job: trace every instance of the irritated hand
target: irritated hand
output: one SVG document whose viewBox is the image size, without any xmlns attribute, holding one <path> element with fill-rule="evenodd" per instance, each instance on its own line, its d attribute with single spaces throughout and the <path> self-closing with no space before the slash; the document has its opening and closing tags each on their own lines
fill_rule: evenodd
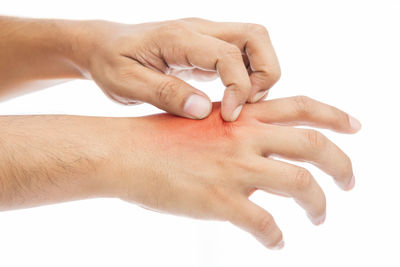
<svg viewBox="0 0 400 267">
<path fill-rule="evenodd" d="M 158 211 L 206 219 L 226 220 L 252 234 L 268 248 L 279 248 L 283 246 L 282 233 L 271 214 L 248 199 L 255 190 L 261 190 L 283 196 L 294 198 L 314 224 L 321 224 L 326 218 L 326 201 L 324 193 L 312 175 L 307 169 L 278 160 L 280 158 L 310 162 L 331 176 L 341 189 L 348 190 L 354 187 L 354 175 L 350 159 L 340 148 L 316 130 L 291 127 L 298 125 L 325 128 L 344 133 L 355 133 L 362 127 L 357 120 L 340 110 L 306 97 L 301 96 L 267 101 L 245 105 L 241 114 L 235 122 L 225 122 L 220 115 L 221 103 L 214 103 L 210 116 L 203 120 L 193 120 L 168 114 L 161 114 L 139 118 L 131 132 L 136 132 L 134 139 L 127 136 L 122 140 L 130 140 L 121 150 L 125 156 L 121 167 L 126 175 L 121 183 L 124 187 L 124 199 Z M 134 161 L 140 162 L 139 166 Z"/>
</svg>

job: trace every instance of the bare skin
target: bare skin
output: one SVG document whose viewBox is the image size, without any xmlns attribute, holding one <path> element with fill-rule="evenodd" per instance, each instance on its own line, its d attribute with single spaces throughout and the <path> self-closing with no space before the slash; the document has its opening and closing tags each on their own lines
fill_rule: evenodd
<svg viewBox="0 0 400 267">
<path fill-rule="evenodd" d="M 195 18 L 132 25 L 101 21 L 76 21 L 15 18 L 0 16 L 0 97 L 5 98 L 73 79 L 93 79 L 110 98 L 122 104 L 136 104 L 142 102 L 147 102 L 173 114 L 189 118 L 200 119 L 207 117 L 211 110 L 211 102 L 205 94 L 182 80 L 187 79 L 207 80 L 220 77 L 226 88 L 222 102 L 221 115 L 225 121 L 235 121 L 239 115 L 243 104 L 247 102 L 257 102 L 267 96 L 267 90 L 280 78 L 280 67 L 267 31 L 262 25 L 243 23 L 221 23 Z"/>
<path fill-rule="evenodd" d="M 326 202 L 324 193 L 309 171 L 301 167 L 280 161 L 279 157 L 312 163 L 331 176 L 341 189 L 348 190 L 354 187 L 354 175 L 349 157 L 333 143 L 316 130 L 297 128 L 291 126 L 302 125 L 329 129 L 343 133 L 356 133 L 361 127 L 359 122 L 347 114 L 333 107 L 305 97 L 292 97 L 245 105 L 239 119 L 234 122 L 225 122 L 220 116 L 220 103 L 215 103 L 211 115 L 203 120 L 192 120 L 168 114 L 162 114 L 136 118 L 110 118 L 50 115 L 46 116 L 14 116 L 0 117 L 0 191 L 0 209 L 5 210 L 29 207 L 64 201 L 96 197 L 117 197 L 153 210 L 197 218 L 228 221 L 253 235 L 268 248 L 283 248 L 283 237 L 271 214 L 247 199 L 256 189 L 271 193 L 294 198 L 315 225 L 324 222 L 326 211 Z"/>
</svg>

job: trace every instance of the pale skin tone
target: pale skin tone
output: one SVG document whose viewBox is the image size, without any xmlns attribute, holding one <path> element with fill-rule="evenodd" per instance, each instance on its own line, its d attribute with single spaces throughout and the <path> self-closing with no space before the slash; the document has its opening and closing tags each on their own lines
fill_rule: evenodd
<svg viewBox="0 0 400 267">
<path fill-rule="evenodd" d="M 278 160 L 282 158 L 311 163 L 330 175 L 342 190 L 351 190 L 355 183 L 351 162 L 345 153 L 318 131 L 292 127 L 305 126 L 330 129 L 342 133 L 355 133 L 362 127 L 357 120 L 338 109 L 303 96 L 264 101 L 251 101 L 259 90 L 263 91 L 260 100 L 279 76 L 260 70 L 279 69 L 273 50 L 265 38 L 257 45 L 249 36 L 244 54 L 239 47 L 242 40 L 235 39 L 234 25 L 242 35 L 241 24 L 221 24 L 195 19 L 130 26 L 100 21 L 94 22 L 44 21 L 0 18 L 0 33 L 0 85 L 2 97 L 7 97 L 74 78 L 92 78 L 113 99 L 129 104 L 138 101 L 149 102 L 174 114 L 161 114 L 136 118 L 117 118 L 51 115 L 29 116 L 0 116 L 0 210 L 24 208 L 72 200 L 99 197 L 116 197 L 153 210 L 196 218 L 228 221 L 251 234 L 268 248 L 283 248 L 283 235 L 270 213 L 247 199 L 256 189 L 294 199 L 314 224 L 322 224 L 326 215 L 326 201 L 323 191 L 307 169 Z M 206 119 L 196 120 L 186 114 L 188 94 L 205 95 L 166 72 L 188 77 L 211 78 L 218 74 L 227 86 L 222 103 L 210 104 Z M 220 42 L 234 43 L 239 52 L 230 51 L 229 57 L 213 53 L 213 45 L 219 47 Z M 202 38 L 207 39 L 207 57 L 201 55 L 205 53 L 200 46 Z M 240 54 L 242 67 L 234 64 L 235 53 Z M 238 105 L 244 105 L 240 112 L 231 117 Z M 184 49 L 199 43 L 195 51 Z M 129 43 L 133 47 L 132 54 L 127 54 Z M 177 33 L 187 37 L 173 39 Z M 264 32 L 261 27 L 256 26 L 258 33 Z M 153 48 L 158 43 L 162 43 L 164 47 Z M 249 82 L 247 88 L 240 80 Z M 247 29 L 255 25 L 245 24 Z M 244 69 L 247 76 L 239 73 Z M 161 69 L 168 65 L 168 70 Z"/>
</svg>

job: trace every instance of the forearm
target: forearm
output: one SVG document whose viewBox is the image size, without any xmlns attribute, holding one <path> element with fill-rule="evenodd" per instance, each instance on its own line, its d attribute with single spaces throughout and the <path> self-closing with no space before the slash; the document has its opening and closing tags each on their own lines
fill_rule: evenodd
<svg viewBox="0 0 400 267">
<path fill-rule="evenodd" d="M 72 116 L 49 116 L 12 116 L 0 117 L 0 210 L 16 209 L 64 201 L 94 197 L 112 197 L 116 195 L 114 191 L 118 183 L 117 176 L 113 170 L 114 161 L 118 160 L 118 152 L 115 148 L 119 138 L 115 138 L 114 132 L 123 130 L 118 127 L 120 119 Z"/>
<path fill-rule="evenodd" d="M 29 19 L 0 16 L 0 98 L 5 98 L 22 93 L 26 91 L 47 87 L 53 84 L 62 82 L 70 79 L 81 78 L 85 75 L 77 62 L 76 58 L 79 56 L 76 51 L 82 41 L 81 31 L 83 26 L 77 21 L 72 21 L 48 19 Z"/>
</svg>

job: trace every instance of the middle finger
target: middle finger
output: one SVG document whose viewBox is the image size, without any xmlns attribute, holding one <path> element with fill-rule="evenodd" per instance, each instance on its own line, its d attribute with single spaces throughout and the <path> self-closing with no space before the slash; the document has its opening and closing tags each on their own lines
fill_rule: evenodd
<svg viewBox="0 0 400 267">
<path fill-rule="evenodd" d="M 256 148 L 263 156 L 277 156 L 294 160 L 307 162 L 311 163 L 333 177 L 335 181 L 342 189 L 347 190 L 351 189 L 353 176 L 352 164 L 349 158 L 341 149 L 322 134 L 316 130 L 296 128 L 276 125 L 263 125 L 262 129 L 254 139 Z"/>
</svg>

